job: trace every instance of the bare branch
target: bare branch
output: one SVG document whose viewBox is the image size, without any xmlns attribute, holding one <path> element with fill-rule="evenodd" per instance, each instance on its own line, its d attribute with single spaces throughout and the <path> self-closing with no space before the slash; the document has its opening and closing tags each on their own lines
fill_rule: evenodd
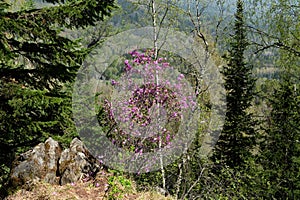
<svg viewBox="0 0 300 200">
<path fill-rule="evenodd" d="M 206 169 L 204 166 L 201 170 L 201 171 L 196 181 L 194 181 L 194 182 L 188 190 L 184 195 L 185 196 L 181 197 L 182 200 L 186 199 L 187 196 L 196 185 L 200 180 L 205 169 Z"/>
<path fill-rule="evenodd" d="M 261 48 L 256 51 L 255 50 L 255 55 L 256 54 L 267 49 L 272 48 L 277 48 L 288 51 L 289 52 L 295 55 L 300 57 L 300 51 L 286 44 L 278 37 L 270 34 L 266 32 L 251 26 L 248 26 L 246 27 L 254 31 L 254 33 L 260 34 L 262 38 L 263 44 L 260 44 L 256 42 L 251 42 L 254 44 L 261 47 Z M 275 42 L 273 42 L 270 44 L 269 44 L 264 40 L 264 36 L 271 39 L 275 40 Z M 299 38 L 294 38 L 297 39 Z"/>
</svg>

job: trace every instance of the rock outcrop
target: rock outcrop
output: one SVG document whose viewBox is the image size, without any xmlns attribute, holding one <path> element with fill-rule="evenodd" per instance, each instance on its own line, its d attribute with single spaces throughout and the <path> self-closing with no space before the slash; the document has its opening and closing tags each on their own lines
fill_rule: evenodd
<svg viewBox="0 0 300 200">
<path fill-rule="evenodd" d="M 98 165 L 96 160 L 89 152 L 83 144 L 79 139 L 75 138 L 71 143 L 69 149 L 65 149 L 61 154 L 58 165 L 59 165 L 60 183 L 62 185 L 69 183 L 74 182 L 85 176 L 93 176 L 97 173 L 99 169 L 99 165 Z"/>
<path fill-rule="evenodd" d="M 92 156 L 82 142 L 78 138 L 73 139 L 70 145 L 70 148 L 63 150 L 62 149 L 58 142 L 49 137 L 45 142 L 39 144 L 31 150 L 24 153 L 17 157 L 13 164 L 10 177 L 10 182 L 13 187 L 22 186 L 29 183 L 33 181 L 43 181 L 47 183 L 54 184 L 58 184 L 62 185 L 78 181 L 79 179 L 95 175 L 100 169 L 96 159 Z"/>
</svg>

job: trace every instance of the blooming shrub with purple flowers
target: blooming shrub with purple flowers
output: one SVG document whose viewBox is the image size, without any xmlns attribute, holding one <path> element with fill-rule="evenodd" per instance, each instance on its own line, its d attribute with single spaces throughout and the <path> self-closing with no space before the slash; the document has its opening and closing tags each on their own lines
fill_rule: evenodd
<svg viewBox="0 0 300 200">
<path fill-rule="evenodd" d="M 197 104 L 193 95 L 190 91 L 185 89 L 189 86 L 184 75 L 180 73 L 172 67 L 166 58 L 162 58 L 154 59 L 154 50 L 148 50 L 140 51 L 136 50 L 129 53 L 130 57 L 124 61 L 123 76 L 116 80 L 111 80 L 111 85 L 116 91 L 111 99 L 104 99 L 102 113 L 98 117 L 104 117 L 109 123 L 110 128 L 108 128 L 107 136 L 113 144 L 121 148 L 140 154 L 157 151 L 158 148 L 171 147 L 173 139 L 178 130 L 186 109 L 194 109 Z"/>
</svg>

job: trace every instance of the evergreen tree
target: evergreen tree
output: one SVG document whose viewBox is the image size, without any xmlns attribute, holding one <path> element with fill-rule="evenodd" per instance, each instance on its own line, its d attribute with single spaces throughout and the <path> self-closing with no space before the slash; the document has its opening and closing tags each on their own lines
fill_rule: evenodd
<svg viewBox="0 0 300 200">
<path fill-rule="evenodd" d="M 60 31 L 63 28 L 83 28 L 90 25 L 94 25 L 98 21 L 109 15 L 114 6 L 113 0 L 88 0 L 84 1 L 72 0 L 68 1 L 60 0 L 47 0 L 48 3 L 57 3 L 55 6 L 36 9 L 31 5 L 16 11 L 11 11 L 10 6 L 6 1 L 0 0 L 0 144 L 1 148 L 0 155 L 0 161 L 1 165 L 0 172 L 0 189 L 5 178 L 9 172 L 10 165 L 16 154 L 44 141 L 47 137 L 51 136 L 60 141 L 69 141 L 76 134 L 71 115 L 71 89 L 72 83 L 83 60 L 88 51 L 80 46 L 77 42 L 61 36 Z"/>
<path fill-rule="evenodd" d="M 215 151 L 213 155 L 213 160 L 218 161 L 231 167 L 240 166 L 244 164 L 245 157 L 249 156 L 251 147 L 254 145 L 254 136 L 255 132 L 254 127 L 254 121 L 251 117 L 251 114 L 247 112 L 251 104 L 253 97 L 253 88 L 256 80 L 252 76 L 252 67 L 246 64 L 244 55 L 247 45 L 246 33 L 243 12 L 243 0 L 237 0 L 237 8 L 235 16 L 234 33 L 232 40 L 230 43 L 229 55 L 225 58 L 229 63 L 223 68 L 222 73 L 224 75 L 225 83 L 227 105 L 227 109 L 224 127 L 217 143 Z"/>
<path fill-rule="evenodd" d="M 262 175 L 263 179 L 262 189 L 264 194 L 267 198 L 284 199 L 298 199 L 300 196 L 300 175 L 299 171 L 300 165 L 300 161 L 299 157 L 300 153 L 300 145 L 299 141 L 300 137 L 300 93 L 296 84 L 292 83 L 291 77 L 286 74 L 282 76 L 282 79 L 279 88 L 275 90 L 274 95 L 271 99 L 271 106 L 272 106 L 270 127 L 268 128 L 261 146 L 260 162 L 263 168 Z"/>
<path fill-rule="evenodd" d="M 258 175 L 260 179 L 261 196 L 267 199 L 300 199 L 300 175 L 299 171 L 300 165 L 300 97 L 300 93 L 299 89 L 300 85 L 300 71 L 299 67 L 300 59 L 299 30 L 300 24 L 299 5 L 299 1 L 295 1 L 281 0 L 272 4 L 265 8 L 264 16 L 266 16 L 265 21 L 269 26 L 264 30 L 264 34 L 269 36 L 271 42 L 265 45 L 262 49 L 268 49 L 276 47 L 277 56 L 272 58 L 279 73 L 278 84 L 277 88 L 273 86 L 274 90 L 273 95 L 268 97 L 267 101 L 271 110 L 267 126 L 261 140 L 260 147 L 260 153 L 258 154 L 259 162 L 262 168 Z"/>
</svg>

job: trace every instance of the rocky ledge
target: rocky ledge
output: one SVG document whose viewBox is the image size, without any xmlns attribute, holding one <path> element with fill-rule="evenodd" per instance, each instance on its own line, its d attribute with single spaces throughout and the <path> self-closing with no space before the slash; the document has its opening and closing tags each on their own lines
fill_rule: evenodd
<svg viewBox="0 0 300 200">
<path fill-rule="evenodd" d="M 45 143 L 41 143 L 34 147 L 33 149 L 26 152 L 17 157 L 13 163 L 10 178 L 10 184 L 14 187 L 23 186 L 35 182 L 41 181 L 52 184 L 63 185 L 70 183 L 76 182 L 81 179 L 91 177 L 97 173 L 100 169 L 100 166 L 96 159 L 92 156 L 82 142 L 77 138 L 73 139 L 68 149 L 63 150 L 57 141 L 53 140 L 52 138 L 48 138 Z"/>
</svg>

